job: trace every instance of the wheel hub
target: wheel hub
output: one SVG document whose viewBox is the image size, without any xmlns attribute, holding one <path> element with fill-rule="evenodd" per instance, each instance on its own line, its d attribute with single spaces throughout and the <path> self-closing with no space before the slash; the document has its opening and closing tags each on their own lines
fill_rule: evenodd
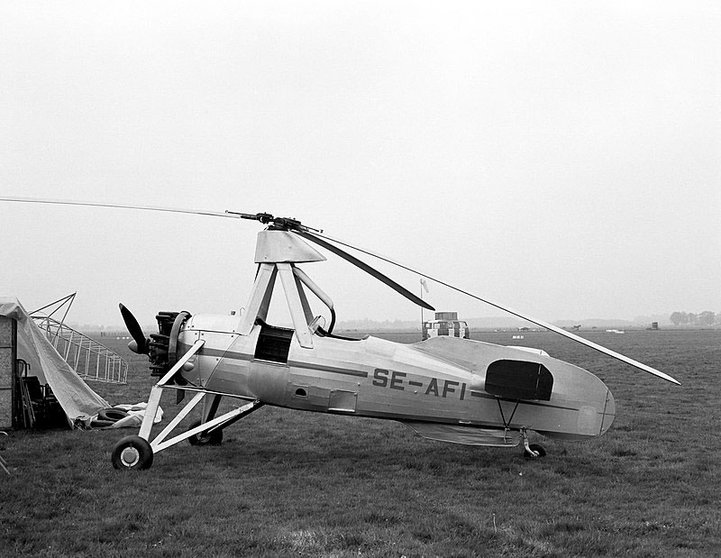
<svg viewBox="0 0 721 558">
<path fill-rule="evenodd" d="M 126 467 L 131 468 L 139 462 L 140 458 L 140 454 L 138 450 L 134 447 L 127 447 L 122 450 L 120 457 L 122 462 Z"/>
</svg>

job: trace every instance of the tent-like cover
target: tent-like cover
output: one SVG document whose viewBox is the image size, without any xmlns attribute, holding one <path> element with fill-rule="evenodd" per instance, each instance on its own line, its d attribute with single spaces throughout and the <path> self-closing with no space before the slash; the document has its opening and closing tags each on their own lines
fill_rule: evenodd
<svg viewBox="0 0 721 558">
<path fill-rule="evenodd" d="M 65 413 L 71 425 L 79 418 L 86 419 L 97 414 L 99 410 L 109 407 L 108 403 L 91 389 L 59 354 L 20 303 L 15 297 L 0 297 L 0 315 L 17 320 L 17 358 L 25 360 L 30 366 L 30 375 L 37 376 L 42 384 L 49 384 L 54 394 Z"/>
</svg>

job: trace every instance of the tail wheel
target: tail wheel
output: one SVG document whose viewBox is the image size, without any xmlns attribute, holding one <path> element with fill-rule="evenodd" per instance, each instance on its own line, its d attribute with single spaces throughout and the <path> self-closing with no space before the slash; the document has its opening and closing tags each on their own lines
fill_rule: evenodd
<svg viewBox="0 0 721 558">
<path fill-rule="evenodd" d="M 115 469 L 146 469 L 150 468 L 153 462 L 153 451 L 149 443 L 144 439 L 138 436 L 134 435 L 123 438 L 114 446 L 111 457 L 112 464 Z"/>
<path fill-rule="evenodd" d="M 203 433 L 190 436 L 188 440 L 191 445 L 222 445 L 223 433 L 221 429 L 218 429 L 211 432 L 203 432 Z M 190 426 L 189 430 L 198 427 L 201 423 L 200 421 L 196 421 Z"/>
<path fill-rule="evenodd" d="M 524 449 L 524 457 L 527 459 L 538 459 L 546 455 L 546 451 L 544 447 L 538 444 L 531 444 L 528 446 L 528 450 Z"/>
</svg>

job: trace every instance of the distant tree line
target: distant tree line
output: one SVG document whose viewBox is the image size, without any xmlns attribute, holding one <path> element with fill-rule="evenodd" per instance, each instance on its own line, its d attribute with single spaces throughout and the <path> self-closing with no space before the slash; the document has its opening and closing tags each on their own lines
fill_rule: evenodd
<svg viewBox="0 0 721 558">
<path fill-rule="evenodd" d="M 673 312 L 670 316 L 670 321 L 676 326 L 708 326 L 721 325 L 721 313 L 715 313 L 711 311 L 704 311 L 699 313 Z"/>
</svg>

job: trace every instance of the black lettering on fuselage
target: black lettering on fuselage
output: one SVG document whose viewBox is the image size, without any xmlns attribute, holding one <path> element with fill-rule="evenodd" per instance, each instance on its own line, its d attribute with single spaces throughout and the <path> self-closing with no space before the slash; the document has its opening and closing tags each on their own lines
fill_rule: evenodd
<svg viewBox="0 0 721 558">
<path fill-rule="evenodd" d="M 389 371 L 384 369 L 374 369 L 373 379 L 372 385 L 379 387 L 386 387 L 388 383 L 388 377 Z"/>
<path fill-rule="evenodd" d="M 391 389 L 404 390 L 402 377 L 403 379 L 407 374 L 402 372 L 392 371 L 391 376 L 390 387 Z"/>
<path fill-rule="evenodd" d="M 408 373 L 377 368 L 373 373 L 372 386 L 404 391 L 406 382 L 410 386 L 419 387 L 423 387 L 424 383 L 414 380 L 407 380 Z M 424 395 L 431 395 L 446 398 L 451 394 L 455 394 L 461 400 L 465 399 L 466 391 L 467 387 L 466 383 L 453 380 L 440 380 L 443 386 L 439 388 L 439 379 L 435 378 L 431 378 L 425 390 Z"/>
<path fill-rule="evenodd" d="M 425 392 L 425 396 L 432 392 L 435 396 L 439 396 L 437 380 L 436 378 L 432 378 Z"/>
<path fill-rule="evenodd" d="M 456 391 L 450 386 L 460 386 L 459 382 L 451 380 L 445 380 L 443 386 L 442 397 L 446 397 L 448 393 L 453 393 Z"/>
</svg>

